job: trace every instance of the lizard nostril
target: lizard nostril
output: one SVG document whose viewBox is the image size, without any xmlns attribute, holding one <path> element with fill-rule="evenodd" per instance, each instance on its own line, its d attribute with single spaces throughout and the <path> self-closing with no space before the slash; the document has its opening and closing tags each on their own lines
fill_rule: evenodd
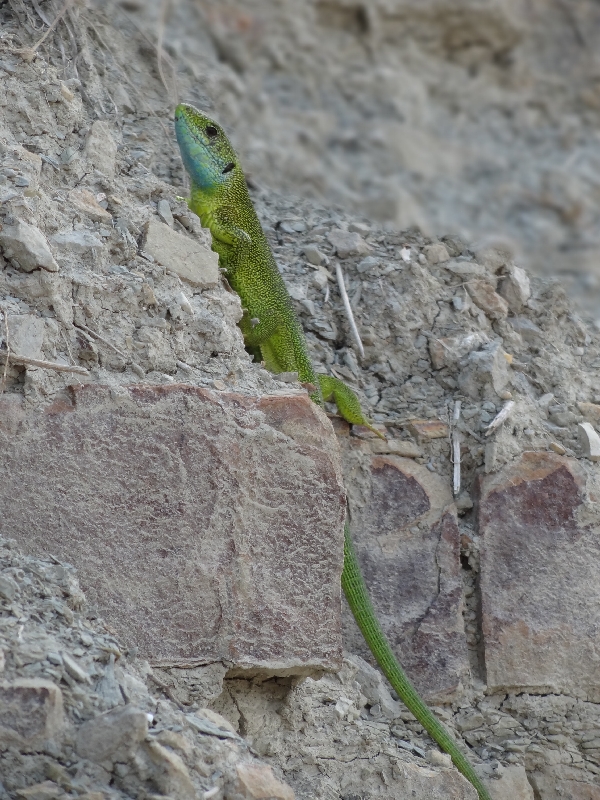
<svg viewBox="0 0 600 800">
<path fill-rule="evenodd" d="M 225 174 L 229 172 L 235 168 L 235 163 L 233 162 L 229 162 L 222 171 L 222 174 Z"/>
</svg>

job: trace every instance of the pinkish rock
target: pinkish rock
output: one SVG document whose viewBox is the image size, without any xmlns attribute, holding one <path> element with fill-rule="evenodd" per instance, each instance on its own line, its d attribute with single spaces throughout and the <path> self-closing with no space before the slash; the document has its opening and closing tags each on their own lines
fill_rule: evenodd
<svg viewBox="0 0 600 800">
<path fill-rule="evenodd" d="M 481 556 L 481 582 L 485 662 L 490 691 L 521 690 L 563 693 L 599 702 L 600 698 L 600 674 L 596 631 L 600 625 L 600 577 L 598 569 L 600 550 L 597 531 L 585 502 L 598 503 L 592 484 L 586 490 L 586 474 L 595 468 L 550 452 L 525 452 L 516 462 L 483 481 L 479 510 L 479 525 L 483 540 Z"/>
<path fill-rule="evenodd" d="M 370 485 L 365 488 L 365 506 L 353 513 L 351 527 L 359 558 L 377 614 L 401 662 L 420 691 L 430 700 L 447 700 L 458 688 L 469 667 L 462 615 L 462 590 L 459 555 L 459 532 L 449 488 L 443 480 L 412 460 L 391 456 L 374 456 L 371 460 Z M 349 610 L 345 608 L 344 617 L 345 647 L 374 663 Z"/>
<path fill-rule="evenodd" d="M 340 576 L 342 565 L 342 528 L 345 506 L 336 438 L 325 416 L 306 394 L 259 398 L 183 385 L 128 387 L 116 394 L 106 386 L 90 385 L 71 389 L 70 397 L 22 420 L 16 431 L 0 427 L 0 504 L 3 524 L 27 554 L 51 554 L 75 565 L 88 600 L 127 646 L 137 646 L 141 655 L 156 664 L 195 665 L 223 661 L 234 669 L 295 674 L 341 666 Z"/>
</svg>

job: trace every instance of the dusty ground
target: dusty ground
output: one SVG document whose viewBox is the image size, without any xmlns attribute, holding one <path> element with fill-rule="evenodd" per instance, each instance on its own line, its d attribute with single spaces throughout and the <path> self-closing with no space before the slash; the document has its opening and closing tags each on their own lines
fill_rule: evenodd
<svg viewBox="0 0 600 800">
<path fill-rule="evenodd" d="M 297 308 L 316 364 L 349 382 L 375 421 L 387 427 L 392 453 L 408 456 L 451 486 L 450 426 L 440 438 L 422 437 L 411 425 L 415 418 L 447 426 L 460 400 L 461 490 L 457 494 L 463 565 L 465 637 L 470 652 L 470 675 L 439 713 L 469 745 L 502 797 L 553 799 L 574 784 L 593 797 L 597 790 L 599 705 L 575 693 L 531 693 L 524 689 L 487 694 L 481 664 L 481 627 L 478 611 L 479 538 L 472 505 L 477 476 L 495 473 L 525 450 L 566 454 L 593 471 L 577 426 L 593 416 L 600 401 L 600 348 L 596 331 L 581 321 L 560 284 L 526 276 L 515 265 L 513 248 L 434 234 L 463 229 L 478 237 L 501 228 L 551 272 L 560 271 L 559 247 L 594 266 L 593 174 L 582 166 L 589 163 L 596 110 L 589 94 L 590 74 L 581 65 L 579 105 L 567 115 L 573 99 L 563 85 L 541 66 L 550 63 L 564 28 L 585 39 L 595 28 L 575 22 L 594 7 L 577 3 L 568 21 L 553 10 L 545 61 L 529 62 L 538 34 L 532 24 L 529 39 L 518 25 L 520 5 L 474 4 L 470 39 L 447 37 L 456 27 L 452 14 L 431 26 L 433 4 L 416 13 L 406 47 L 396 48 L 374 38 L 379 12 L 331 3 L 309 8 L 319 25 L 264 10 L 196 6 L 175 4 L 164 38 L 182 97 L 214 110 L 232 129 L 250 170 L 254 200 Z M 107 4 L 99 11 L 72 10 L 29 62 L 15 50 L 40 38 L 57 9 L 16 1 L 0 4 L 0 213 L 1 217 L 0 302 L 13 353 L 87 371 L 75 373 L 13 361 L 1 376 L 3 392 L 24 396 L 26 409 L 42 408 L 77 379 L 107 384 L 188 382 L 251 393 L 278 393 L 283 384 L 248 359 L 237 327 L 239 300 L 214 278 L 204 285 L 167 270 L 147 250 L 146 225 L 160 224 L 206 250 L 207 236 L 180 200 L 184 180 L 171 129 L 172 102 L 157 72 L 152 4 Z M 393 796 L 395 779 L 423 794 L 432 791 L 422 761 L 406 759 L 405 750 L 426 755 L 432 744 L 376 680 L 360 662 L 336 675 L 297 685 L 228 681 L 222 693 L 207 698 L 193 688 L 201 676 L 164 672 L 156 684 L 188 712 L 207 703 L 228 718 L 255 751 L 276 767 L 300 797 Z M 34 770 L 8 750 L 8 797 L 24 785 L 49 779 L 73 795 L 97 790 L 93 782 L 74 789 L 46 770 L 48 761 L 65 761 L 66 754 L 39 756 Z M 359 516 L 368 488 L 367 455 L 379 451 L 359 430 L 360 445 L 346 460 L 351 511 Z M 412 151 L 391 163 L 390 146 L 422 147 L 424 130 L 434 130 L 441 141 L 457 138 L 455 121 L 462 121 L 459 159 L 452 149 L 433 143 L 446 167 Z M 343 309 L 334 274 L 339 261 L 366 351 L 360 358 Z M 74 678 L 47 658 L 48 648 L 35 657 L 31 673 L 64 682 L 68 708 Z M 7 669 L 28 611 L 10 607 L 5 598 Z M 468 797 L 451 773 L 432 771 L 431 779 L 441 796 Z M 542 122 L 556 135 L 555 118 L 570 126 L 548 160 Z M 530 201 L 524 213 L 515 198 L 542 191 L 546 178 L 560 200 Z M 443 77 L 469 77 L 472 95 L 438 88 Z M 3 568 L 19 587 L 22 564 L 10 548 Z M 587 188 L 561 195 L 576 170 L 585 170 Z M 511 400 L 509 420 L 488 438 L 486 428 Z M 89 709 L 73 725 L 106 708 L 84 685 Z M 221 783 L 200 771 L 193 781 L 205 793 Z M 552 182 L 545 169 L 553 160 L 562 164 Z M 129 795 L 127 774 L 124 768 L 117 789 Z M 512 150 L 515 140 L 537 143 L 532 149 Z M 331 196 L 360 212 L 359 216 L 333 204 Z M 165 58 L 162 69 L 168 85 L 174 74 Z M 444 759 L 434 750 L 428 763 L 443 767 Z M 297 76 L 313 75 L 312 94 Z M 476 143 L 494 154 L 478 161 Z M 475 205 L 483 211 L 476 227 L 470 222 Z M 585 212 L 568 211 L 584 195 Z M 319 194 L 320 200 L 298 198 L 300 192 Z M 557 101 L 544 105 L 542 87 Z M 93 677 L 102 681 L 111 659 Z M 388 221 L 373 222 L 384 206 Z M 400 230 L 418 221 L 425 230 Z M 240 35 L 248 48 L 231 47 Z M 15 663 L 14 677 L 29 673 Z M 508 152 L 518 163 L 507 169 Z M 279 113 L 285 97 L 291 111 Z M 337 43 L 324 48 L 321 36 Z M 295 191 L 279 194 L 265 186 Z"/>
</svg>

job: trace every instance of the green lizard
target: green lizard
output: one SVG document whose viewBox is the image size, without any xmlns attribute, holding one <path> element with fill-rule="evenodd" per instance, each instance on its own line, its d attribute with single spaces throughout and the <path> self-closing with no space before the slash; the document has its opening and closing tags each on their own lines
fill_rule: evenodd
<svg viewBox="0 0 600 800">
<path fill-rule="evenodd" d="M 355 394 L 336 378 L 316 373 L 308 353 L 306 340 L 272 252 L 252 204 L 238 157 L 222 129 L 218 124 L 190 105 L 180 104 L 175 111 L 175 128 L 184 165 L 191 179 L 190 208 L 211 231 L 214 250 L 230 284 L 242 299 L 243 315 L 240 324 L 247 349 L 273 372 L 296 371 L 300 380 L 315 387 L 310 397 L 319 404 L 333 399 L 342 417 L 351 423 L 365 425 L 380 435 L 365 417 Z M 420 697 L 405 674 L 377 620 L 358 562 L 346 522 L 344 533 L 344 564 L 341 582 L 346 597 L 355 618 L 378 664 L 403 702 L 442 749 L 448 753 L 456 766 L 478 791 L 480 800 L 490 800 L 490 796 L 469 762 L 446 729 Z"/>
</svg>

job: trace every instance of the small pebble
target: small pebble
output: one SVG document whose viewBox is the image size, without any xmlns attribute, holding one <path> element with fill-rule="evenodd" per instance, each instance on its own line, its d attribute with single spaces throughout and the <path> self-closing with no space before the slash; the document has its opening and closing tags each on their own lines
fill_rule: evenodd
<svg viewBox="0 0 600 800">
<path fill-rule="evenodd" d="M 554 442 L 550 442 L 549 446 L 551 450 L 560 455 L 565 455 L 566 453 L 566 448 L 562 446 L 562 445 L 558 443 L 553 441 Z"/>
</svg>

